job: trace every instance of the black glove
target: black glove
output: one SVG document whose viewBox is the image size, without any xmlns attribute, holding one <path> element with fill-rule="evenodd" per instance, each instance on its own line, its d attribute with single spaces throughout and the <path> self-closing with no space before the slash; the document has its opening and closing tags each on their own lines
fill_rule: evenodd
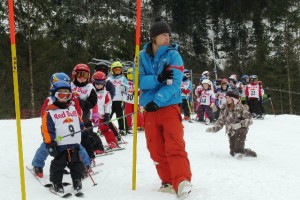
<svg viewBox="0 0 300 200">
<path fill-rule="evenodd" d="M 109 124 L 110 118 L 110 114 L 109 113 L 105 113 L 104 118 L 104 124 L 107 125 Z"/>
<path fill-rule="evenodd" d="M 57 142 L 55 141 L 53 142 L 49 143 L 51 144 L 46 144 L 46 148 L 47 148 L 50 155 L 50 156 L 55 157 L 58 153 L 56 148 L 57 146 Z"/>
<path fill-rule="evenodd" d="M 163 71 L 162 70 L 161 74 L 159 74 L 157 79 L 158 81 L 158 82 L 162 83 L 164 81 L 168 79 L 173 79 L 173 71 L 171 70 L 167 70 L 169 66 L 167 65 L 165 65 Z"/>
<path fill-rule="evenodd" d="M 151 101 L 151 102 L 147 104 L 144 108 L 147 112 L 153 112 L 157 110 L 158 110 L 159 106 L 153 101 Z"/>
<path fill-rule="evenodd" d="M 88 143 L 93 145 L 95 141 L 94 137 L 92 136 L 94 135 L 89 134 L 88 136 L 88 140 L 87 138 Z"/>
</svg>

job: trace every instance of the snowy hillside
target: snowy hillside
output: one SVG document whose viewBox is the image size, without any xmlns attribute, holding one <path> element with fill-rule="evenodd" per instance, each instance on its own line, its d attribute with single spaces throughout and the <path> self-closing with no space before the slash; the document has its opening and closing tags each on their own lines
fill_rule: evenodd
<svg viewBox="0 0 300 200">
<path fill-rule="evenodd" d="M 274 116 L 269 115 L 262 121 L 254 121 L 247 136 L 246 147 L 250 147 L 258 153 L 258 158 L 244 158 L 240 160 L 230 157 L 228 140 L 223 128 L 219 133 L 205 133 L 206 126 L 199 123 L 184 123 L 185 129 L 185 139 L 193 174 L 192 181 L 193 189 L 188 199 L 193 200 L 293 200 L 300 199 L 300 132 L 299 128 L 300 117 L 288 115 Z M 103 166 L 94 169 L 103 171 L 93 177 L 98 184 L 94 188 L 89 178 L 83 181 L 83 190 L 86 199 L 135 200 L 175 200 L 176 196 L 169 194 L 163 194 L 155 191 L 160 187 L 160 182 L 155 170 L 153 163 L 146 148 L 144 133 L 138 133 L 137 191 L 131 191 L 132 155 L 132 136 L 123 137 L 129 143 L 124 151 L 116 152 L 112 155 L 96 158 L 96 162 L 104 162 Z M 2 138 L 0 142 L 0 158 L 1 162 L 0 169 L 0 199 L 11 200 L 21 200 L 16 127 L 14 120 L 0 120 L 0 134 Z M 40 133 L 40 118 L 27 120 L 22 120 L 22 128 L 24 155 L 24 164 L 29 166 L 36 150 L 42 141 Z M 25 169 L 27 200 L 42 200 L 59 199 L 59 197 L 52 194 L 42 187 L 29 172 Z M 49 177 L 49 168 L 51 157 L 49 157 L 44 171 L 47 178 Z M 63 180 L 70 181 L 68 174 Z"/>
</svg>

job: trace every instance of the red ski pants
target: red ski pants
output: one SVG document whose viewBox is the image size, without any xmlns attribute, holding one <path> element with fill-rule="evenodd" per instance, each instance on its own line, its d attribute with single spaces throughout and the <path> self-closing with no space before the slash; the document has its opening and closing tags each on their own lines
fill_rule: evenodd
<svg viewBox="0 0 300 200">
<path fill-rule="evenodd" d="M 144 116 L 145 118 L 145 132 L 147 143 L 147 147 L 150 153 L 150 155 L 156 166 L 157 172 L 159 176 L 163 183 L 169 183 L 173 185 L 176 192 L 177 192 L 179 183 L 184 180 L 190 181 L 192 176 L 190 168 L 190 165 L 187 153 L 185 150 L 185 142 L 182 135 L 184 135 L 182 121 L 179 107 L 177 104 L 161 108 L 154 112 L 145 112 Z"/>
<path fill-rule="evenodd" d="M 113 132 L 109 127 L 110 126 L 108 126 L 104 124 L 100 125 L 99 126 L 98 128 L 99 128 L 101 132 L 104 136 L 106 140 L 107 144 L 109 144 L 113 142 L 116 144 L 117 144 L 117 140 Z M 104 121 L 105 120 L 101 119 L 100 118 L 99 123 L 103 123 Z"/>
<path fill-rule="evenodd" d="M 134 112 L 134 104 L 126 103 L 125 104 L 125 115 L 129 114 Z M 137 121 L 138 125 L 136 126 L 140 127 L 144 127 L 144 118 L 142 113 L 138 112 L 138 117 Z M 130 115 L 126 116 L 126 118 L 128 127 L 132 127 L 133 125 L 133 115 Z M 138 110 L 140 110 L 140 107 L 138 107 Z"/>
</svg>

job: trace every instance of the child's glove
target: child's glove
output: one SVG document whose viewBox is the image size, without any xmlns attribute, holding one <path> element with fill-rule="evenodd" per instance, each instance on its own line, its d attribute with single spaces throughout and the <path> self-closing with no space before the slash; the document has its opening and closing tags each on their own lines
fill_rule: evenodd
<svg viewBox="0 0 300 200">
<path fill-rule="evenodd" d="M 98 113 L 93 113 L 92 115 L 92 119 L 95 126 L 97 126 L 99 123 L 100 114 Z"/>
<path fill-rule="evenodd" d="M 241 126 L 242 128 L 241 123 L 236 123 L 231 125 L 232 129 L 237 130 L 241 128 Z"/>
<path fill-rule="evenodd" d="M 110 114 L 109 113 L 105 113 L 104 118 L 104 124 L 107 125 L 110 123 Z"/>
<path fill-rule="evenodd" d="M 53 141 L 55 142 L 51 142 L 50 144 L 46 144 L 46 148 L 47 148 L 50 155 L 50 156 L 55 157 L 58 153 L 56 149 L 57 145 L 57 142 Z"/>
<path fill-rule="evenodd" d="M 122 93 L 126 93 L 126 87 L 123 85 L 121 85 L 120 88 L 120 90 Z"/>
</svg>

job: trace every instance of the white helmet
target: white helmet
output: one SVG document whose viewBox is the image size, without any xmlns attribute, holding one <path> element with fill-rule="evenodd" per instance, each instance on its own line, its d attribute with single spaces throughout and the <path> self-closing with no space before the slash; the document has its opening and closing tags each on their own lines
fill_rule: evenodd
<svg viewBox="0 0 300 200">
<path fill-rule="evenodd" d="M 207 85 L 211 86 L 211 81 L 207 79 L 206 79 L 202 81 L 202 84 L 209 84 Z"/>
<path fill-rule="evenodd" d="M 237 81 L 237 75 L 236 74 L 232 74 L 229 78 L 229 79 L 233 79 L 233 80 Z"/>
<path fill-rule="evenodd" d="M 210 75 L 209 71 L 204 71 L 202 74 L 202 76 L 206 76 L 206 77 Z"/>
</svg>

